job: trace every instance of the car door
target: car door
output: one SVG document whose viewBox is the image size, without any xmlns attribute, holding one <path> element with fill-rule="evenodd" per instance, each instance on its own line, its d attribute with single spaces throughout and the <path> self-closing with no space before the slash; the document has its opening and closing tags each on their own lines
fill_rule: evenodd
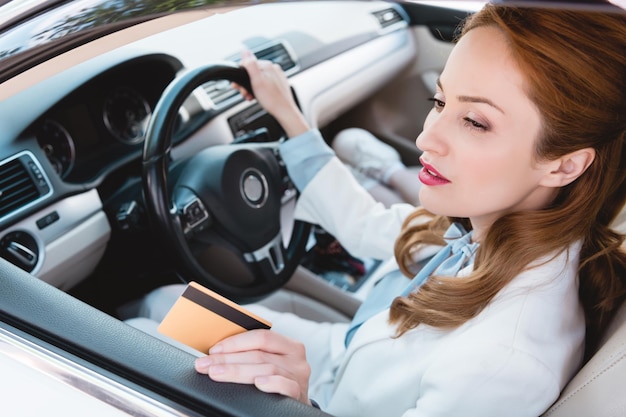
<svg viewBox="0 0 626 417">
<path fill-rule="evenodd" d="M 418 165 L 419 153 L 415 146 L 415 140 L 421 131 L 424 119 L 432 107 L 432 103 L 428 99 L 433 97 L 437 78 L 442 71 L 448 56 L 453 46 L 457 28 L 461 22 L 477 4 L 464 5 L 454 4 L 459 7 L 445 7 L 447 2 L 441 2 L 436 6 L 418 2 L 401 2 L 399 11 L 403 15 L 396 18 L 406 18 L 414 47 L 415 57 L 403 71 L 367 100 L 356 106 L 332 124 L 328 130 L 336 131 L 346 127 L 358 126 L 368 130 L 381 139 L 398 149 L 406 165 Z"/>
</svg>

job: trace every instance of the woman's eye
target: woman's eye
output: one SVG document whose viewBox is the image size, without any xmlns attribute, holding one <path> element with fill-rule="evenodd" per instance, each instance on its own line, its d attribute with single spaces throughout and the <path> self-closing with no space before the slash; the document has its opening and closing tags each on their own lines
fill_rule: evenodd
<svg viewBox="0 0 626 417">
<path fill-rule="evenodd" d="M 465 125 L 468 127 L 482 131 L 487 131 L 487 127 L 484 125 L 474 120 L 469 117 L 465 117 L 463 120 L 465 121 Z"/>
<path fill-rule="evenodd" d="M 440 112 L 445 106 L 445 102 L 437 98 L 433 97 L 428 100 L 433 102 L 433 107 L 436 111 Z"/>
</svg>

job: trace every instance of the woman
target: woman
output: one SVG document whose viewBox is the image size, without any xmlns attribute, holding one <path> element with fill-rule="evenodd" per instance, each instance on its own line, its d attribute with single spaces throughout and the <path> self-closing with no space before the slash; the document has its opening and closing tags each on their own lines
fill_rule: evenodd
<svg viewBox="0 0 626 417">
<path fill-rule="evenodd" d="M 382 202 L 388 207 L 394 204 L 406 202 L 419 206 L 419 188 L 415 182 L 415 176 L 420 167 L 408 167 L 402 162 L 401 157 L 397 150 L 382 141 L 365 129 L 357 128 L 347 128 L 338 132 L 332 140 L 331 145 L 336 155 L 344 162 L 360 184 L 369 191 L 376 200 Z"/>
<path fill-rule="evenodd" d="M 423 151 L 420 198 L 423 209 L 400 205 L 385 209 L 359 188 L 316 131 L 312 131 L 291 98 L 285 76 L 276 65 L 245 56 L 242 64 L 249 72 L 256 99 L 281 123 L 290 139 L 280 148 L 291 176 L 302 193 L 296 215 L 322 225 L 356 256 L 390 254 L 390 241 L 395 238 L 395 258 L 404 275 L 414 277 L 417 264 L 433 246 L 448 243 L 411 281 L 392 273 L 382 280 L 350 326 L 309 323 L 294 317 L 271 316 L 275 331 L 255 330 L 225 339 L 196 361 L 196 370 L 215 380 L 253 384 L 263 391 L 284 394 L 310 405 L 313 397 L 323 410 L 338 416 L 537 416 L 547 409 L 592 349 L 626 293 L 626 255 L 620 247 L 625 237 L 608 228 L 626 200 L 626 18 L 622 15 L 513 8 L 490 4 L 466 21 L 461 35 L 439 79 L 433 107 L 415 144 Z"/>
</svg>

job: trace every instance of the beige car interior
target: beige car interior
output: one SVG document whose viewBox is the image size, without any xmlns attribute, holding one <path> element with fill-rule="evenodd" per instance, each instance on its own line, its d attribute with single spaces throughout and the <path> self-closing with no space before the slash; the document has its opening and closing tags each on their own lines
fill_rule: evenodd
<svg viewBox="0 0 626 417">
<path fill-rule="evenodd" d="M 413 141 L 422 127 L 409 123 L 407 118 L 393 118 L 406 111 L 408 105 L 414 108 L 416 120 L 422 120 L 431 105 L 423 99 L 423 109 L 415 99 L 416 90 L 419 96 L 428 97 L 435 93 L 427 86 L 434 86 L 451 46 L 435 41 L 425 28 L 413 28 L 413 37 L 417 51 L 428 50 L 430 54 L 422 54 L 374 96 L 344 113 L 340 119 L 330 121 L 327 128 L 332 132 L 358 124 L 398 149 L 406 164 L 417 163 L 418 154 Z M 597 351 L 565 388 L 556 402 L 544 415 L 554 417 L 626 417 L 626 333 L 626 306 L 622 306 Z M 314 320 L 348 321 L 359 307 L 360 300 L 340 289 L 320 279 L 305 268 L 299 268 L 283 290 L 267 300 L 267 306 L 279 309 L 287 309 Z M 626 206 L 614 223 L 614 229 L 626 234 Z M 311 112 L 310 117 L 318 116 L 317 125 L 324 126 L 327 121 L 322 115 Z M 404 110 L 397 109 L 398 105 L 405 106 Z"/>
<path fill-rule="evenodd" d="M 565 388 L 556 402 L 544 415 L 552 417 L 626 417 L 626 343 L 626 304 L 618 312 L 597 351 Z M 348 127 L 354 121 L 366 122 L 365 127 L 397 148 L 405 161 L 414 161 L 416 158 L 414 141 L 406 139 L 415 137 L 415 126 L 406 125 L 406 120 L 394 120 L 393 115 L 402 113 L 394 111 L 394 107 L 403 101 L 397 99 L 403 96 L 403 92 L 421 90 L 424 96 L 431 95 L 426 86 L 435 84 L 429 80 L 439 72 L 442 62 L 433 62 L 433 56 L 447 56 L 446 46 L 432 41 L 432 37 L 420 32 L 422 28 L 415 28 L 414 37 L 418 50 L 431 50 L 438 47 L 442 49 L 440 54 L 429 54 L 430 61 L 426 63 L 422 56 L 399 77 L 400 81 L 392 82 L 381 92 L 376 94 L 376 100 L 368 100 L 363 104 L 356 107 L 342 117 L 338 127 Z M 336 311 L 350 318 L 359 306 L 360 302 L 345 292 L 320 280 L 312 273 L 302 267 L 294 273 L 294 278 L 288 283 L 282 296 L 296 304 L 302 304 L 296 308 L 304 312 L 318 312 L 308 318 L 319 320 L 336 316 Z M 614 229 L 626 234 L 626 206 L 614 222 Z M 312 303 L 317 304 L 316 300 L 325 303 L 321 309 L 308 307 Z M 408 82 L 412 83 L 412 87 L 408 89 L 400 84 Z M 330 304 L 335 311 L 325 312 Z M 307 297 L 299 297 L 303 293 Z"/>
<path fill-rule="evenodd" d="M 325 133 L 337 132 L 343 128 L 358 126 L 367 129 L 398 149 L 407 165 L 419 163 L 414 141 L 422 126 L 416 120 L 422 120 L 432 105 L 426 100 L 416 100 L 415 96 L 432 97 L 436 79 L 450 50 L 452 45 L 434 40 L 426 28 L 411 28 L 411 40 L 406 48 L 399 50 L 393 60 L 398 69 L 391 73 L 388 62 L 371 63 L 369 72 L 363 71 L 343 80 L 341 87 L 329 86 L 322 95 L 309 87 L 313 81 L 323 79 L 314 69 L 295 76 L 290 80 L 297 93 L 305 114 L 313 126 L 318 127 Z M 626 306 L 622 306 L 596 352 L 565 388 L 556 403 L 543 415 L 553 417 L 626 417 Z M 315 321 L 349 321 L 363 300 L 323 280 L 301 266 L 283 289 L 263 303 L 267 306 L 291 311 Z M 115 35 L 102 38 L 95 48 L 79 48 L 58 60 L 26 72 L 3 85 L 0 99 L 7 98 L 50 75 L 51 66 L 59 65 L 53 73 L 63 71 L 64 67 L 86 59 L 85 54 L 94 56 L 128 42 L 132 39 L 140 39 L 168 27 L 174 27 L 205 17 L 205 14 L 180 14 L 140 25 L 131 31 L 124 31 L 125 38 Z M 346 68 L 356 55 L 345 54 L 318 66 L 317 71 L 331 71 L 334 65 Z M 626 206 L 614 224 L 615 229 L 626 234 Z M 216 137 L 213 131 L 221 132 L 224 127 L 216 124 L 200 133 Z M 364 95 L 373 94 L 368 98 L 347 95 L 359 90 L 356 85 L 370 86 L 361 90 Z M 414 51 L 430 51 L 417 57 Z M 406 117 L 407 109 L 413 109 L 412 117 Z M 216 11 L 227 12 L 228 8 Z"/>
<path fill-rule="evenodd" d="M 626 303 L 619 311 L 613 320 L 596 352 L 567 385 L 556 402 L 542 417 L 622 417 L 626 415 Z M 325 307 L 315 307 L 317 297 L 328 305 L 329 295 L 334 298 L 334 304 L 345 316 L 351 316 L 358 306 L 357 302 L 342 291 L 323 283 L 307 270 L 301 268 L 288 284 L 287 289 L 296 292 L 295 296 L 287 291 L 272 302 L 276 303 L 280 299 L 299 304 L 296 310 L 305 314 L 315 311 L 309 318 L 320 320 L 342 317 Z M 621 233 L 626 233 L 626 206 L 614 223 L 614 228 Z M 297 295 L 306 288 L 307 298 Z"/>
<path fill-rule="evenodd" d="M 544 415 L 552 417 L 618 417 L 626 415 L 626 365 L 626 304 L 622 306 L 606 333 L 597 351 L 565 388 L 557 401 Z M 614 228 L 621 233 L 626 233 L 626 206 L 621 212 L 614 224 Z"/>
<path fill-rule="evenodd" d="M 620 309 L 606 333 L 596 352 L 567 385 L 556 402 L 542 417 L 622 417 L 626 415 L 626 304 Z M 287 287 L 291 290 L 299 291 L 305 286 L 309 292 L 313 287 L 318 290 L 308 293 L 309 297 L 314 297 L 318 294 L 328 300 L 329 289 L 336 289 L 330 286 L 326 286 L 304 269 L 297 272 L 297 279 L 292 280 Z M 358 306 L 354 299 L 346 296 L 343 291 L 337 290 L 337 294 L 330 292 L 337 297 L 337 306 L 343 306 L 343 313 L 350 317 Z M 316 311 L 320 314 L 326 310 L 309 307 L 315 301 L 295 295 L 295 299 L 302 303 L 301 308 L 303 312 Z M 626 206 L 614 224 L 615 229 L 626 234 Z M 318 316 L 312 316 L 313 319 L 322 319 Z"/>
</svg>

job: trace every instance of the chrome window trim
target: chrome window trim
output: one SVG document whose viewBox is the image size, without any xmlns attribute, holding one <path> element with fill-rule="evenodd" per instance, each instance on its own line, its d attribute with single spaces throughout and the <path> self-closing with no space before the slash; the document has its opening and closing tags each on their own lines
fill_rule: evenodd
<svg viewBox="0 0 626 417">
<path fill-rule="evenodd" d="M 123 412 L 136 417 L 174 417 L 197 416 L 198 414 L 190 410 L 183 412 L 174 409 L 158 401 L 91 370 L 11 332 L 4 328 L 0 328 L 0 355 L 8 357 L 43 374 L 80 391 Z"/>
</svg>

